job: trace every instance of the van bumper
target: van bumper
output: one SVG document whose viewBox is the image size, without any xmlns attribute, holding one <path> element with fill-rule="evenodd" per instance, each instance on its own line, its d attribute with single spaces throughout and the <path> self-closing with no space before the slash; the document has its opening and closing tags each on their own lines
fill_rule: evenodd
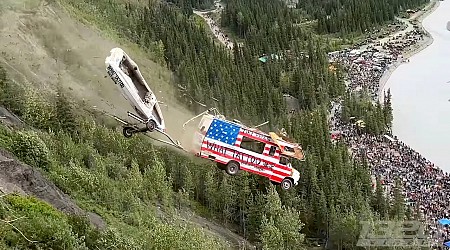
<svg viewBox="0 0 450 250">
<path fill-rule="evenodd" d="M 300 177 L 300 173 L 295 169 L 293 169 L 292 176 L 292 177 L 294 181 L 294 185 L 298 185 Z"/>
</svg>

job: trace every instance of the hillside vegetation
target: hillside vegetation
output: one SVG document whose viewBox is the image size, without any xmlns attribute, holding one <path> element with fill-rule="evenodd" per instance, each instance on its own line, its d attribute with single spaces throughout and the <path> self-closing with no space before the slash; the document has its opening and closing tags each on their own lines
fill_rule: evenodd
<svg viewBox="0 0 450 250">
<path fill-rule="evenodd" d="M 317 21 L 314 27 L 314 31 L 320 34 L 337 33 L 345 37 L 352 33 L 361 34 L 379 27 L 385 23 L 394 21 L 394 17 L 409 9 L 412 9 L 430 2 L 426 0 L 362 0 L 358 1 L 344 0 L 337 1 L 321 0 L 306 0 L 298 1 L 297 8 L 293 9 L 287 8 L 286 4 L 282 1 L 274 1 L 264 0 L 260 1 L 254 0 L 245 1 L 229 0 L 222 15 L 222 25 L 229 27 L 240 36 L 251 36 L 258 33 L 264 34 L 267 30 L 274 32 L 286 33 L 286 30 L 296 30 L 291 24 L 298 24 L 305 20 Z"/>
<path fill-rule="evenodd" d="M 169 169 L 163 162 L 170 158 L 167 151 L 156 152 L 149 143 L 141 138 L 125 140 L 121 134 L 95 123 L 92 119 L 75 116 L 67 96 L 60 92 L 50 100 L 48 95 L 43 95 L 31 90 L 24 90 L 2 77 L 0 84 L 1 93 L 14 93 L 14 98 L 1 97 L 0 103 L 12 110 L 21 110 L 22 117 L 28 125 L 41 129 L 37 131 L 29 127 L 21 130 L 12 130 L 2 126 L 0 132 L 0 146 L 12 152 L 26 163 L 39 168 L 60 188 L 66 193 L 75 198 L 82 208 L 95 212 L 105 218 L 110 227 L 100 232 L 90 226 L 85 219 L 78 217 L 68 217 L 56 211 L 48 205 L 31 198 L 24 198 L 8 195 L 2 197 L 3 210 L 2 219 L 8 220 L 23 216 L 27 218 L 13 223 L 26 237 L 9 225 L 2 224 L 2 233 L 0 237 L 5 245 L 24 248 L 39 246 L 43 249 L 81 249 L 86 247 L 90 249 L 142 249 L 150 246 L 154 249 L 227 249 L 227 244 L 223 241 L 207 235 L 200 229 L 183 221 L 174 214 L 174 205 L 188 202 L 195 183 L 187 183 L 184 179 L 199 180 L 193 175 L 201 169 L 181 167 L 185 177 L 179 172 L 178 179 L 172 176 L 178 183 L 182 183 L 186 191 L 176 195 L 166 173 Z M 159 205 L 164 207 L 165 211 L 157 210 Z"/>
<path fill-rule="evenodd" d="M 296 18 L 287 15 L 283 5 L 275 4 L 269 5 L 274 12 L 267 15 L 277 18 L 277 27 L 261 24 L 252 28 L 252 20 L 233 25 L 244 39 L 244 47 L 237 47 L 232 53 L 211 41 L 206 30 L 194 22 L 187 12 L 162 2 L 151 1 L 145 6 L 111 0 L 58 0 L 69 12 L 98 26 L 114 31 L 116 35 L 137 44 L 147 51 L 158 61 L 176 73 L 178 83 L 184 85 L 194 98 L 210 106 L 216 106 L 228 116 L 253 124 L 269 119 L 270 129 L 285 128 L 306 150 L 308 159 L 297 167 L 301 174 L 301 183 L 291 192 L 282 192 L 265 178 L 243 173 L 236 177 L 229 177 L 209 163 L 200 163 L 170 149 L 155 147 L 145 138 L 137 136 L 127 140 L 108 122 L 99 120 L 97 115 L 83 105 L 69 101 L 68 94 L 61 88 L 54 88 L 54 94 L 38 92 L 11 82 L 2 70 L 0 81 L 0 104 L 22 117 L 29 126 L 23 130 L 0 129 L 0 146 L 10 150 L 23 161 L 42 170 L 56 185 L 75 199 L 83 209 L 96 212 L 108 222 L 108 229 L 104 231 L 93 229 L 81 218 L 74 218 L 61 214 L 45 204 L 27 197 L 3 196 L 1 202 L 6 212 L 1 214 L 3 220 L 9 220 L 14 213 L 38 219 L 18 222 L 17 227 L 30 239 L 39 241 L 42 248 L 65 249 L 96 248 L 131 249 L 223 249 L 228 247 L 224 240 L 207 234 L 202 230 L 179 219 L 178 213 L 188 207 L 236 228 L 241 235 L 265 249 L 304 249 L 309 243 L 304 239 L 319 238 L 334 249 L 354 249 L 360 230 L 359 220 L 402 219 L 405 213 L 402 195 L 397 193 L 395 201 L 387 201 L 379 190 L 372 192 L 369 170 L 364 162 L 354 162 L 344 145 L 330 143 L 327 119 L 329 104 L 332 99 L 344 96 L 349 104 L 347 115 L 368 113 L 360 111 L 369 109 L 374 116 L 372 125 L 367 132 L 380 133 L 391 123 L 390 117 L 385 114 L 385 107 L 371 105 L 366 97 L 346 95 L 340 72 L 330 72 L 325 52 L 332 47 L 328 42 L 299 27 L 294 29 L 290 23 Z M 24 247 L 34 245 L 5 222 L 0 238 L 5 246 Z M 302 111 L 288 116 L 282 96 L 285 92 L 299 98 Z M 262 64 L 257 59 L 261 54 L 273 52 L 285 55 L 284 59 Z M 51 215 L 53 225 L 33 216 L 36 211 L 43 211 Z M 55 232 L 59 232 L 58 245 L 48 237 Z M 258 9 L 247 8 L 249 15 L 258 16 Z M 189 107 L 196 112 L 204 110 L 193 104 Z M 87 112 L 77 112 L 81 107 Z"/>
<path fill-rule="evenodd" d="M 304 0 L 297 3 L 297 8 L 304 10 L 312 19 L 318 19 L 317 31 L 320 33 L 336 33 L 347 34 L 351 32 L 356 32 L 360 33 L 365 32 L 390 21 L 394 21 L 394 17 L 407 10 L 416 8 L 429 2 L 426 0 L 364 0 L 357 1 L 345 0 L 336 1 L 318 0 Z"/>
</svg>

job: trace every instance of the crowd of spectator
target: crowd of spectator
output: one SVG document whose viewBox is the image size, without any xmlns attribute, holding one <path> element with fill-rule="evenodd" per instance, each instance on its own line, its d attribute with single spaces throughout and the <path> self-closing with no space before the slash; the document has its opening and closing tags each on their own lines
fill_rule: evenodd
<svg viewBox="0 0 450 250">
<path fill-rule="evenodd" d="M 345 80 L 348 88 L 353 91 L 368 90 L 374 102 L 378 100 L 380 87 L 380 81 L 384 73 L 394 67 L 396 63 L 407 61 L 403 56 L 404 53 L 413 48 L 420 41 L 424 39 L 424 32 L 417 29 L 412 30 L 391 38 L 385 42 L 368 43 L 356 48 L 350 48 L 343 50 L 329 53 L 330 63 L 338 63 L 344 67 L 344 69 L 348 74 Z"/>
<path fill-rule="evenodd" d="M 393 188 L 397 179 L 401 181 L 406 203 L 426 225 L 427 232 L 434 249 L 445 249 L 443 243 L 450 240 L 449 229 L 436 223 L 439 219 L 448 218 L 450 214 L 448 203 L 450 183 L 450 175 L 444 172 L 417 152 L 399 140 L 395 136 L 366 134 L 357 129 L 355 124 L 346 124 L 341 121 L 340 116 L 341 102 L 337 101 L 333 104 L 331 130 L 340 132 L 340 137 L 349 147 L 355 157 L 360 159 L 365 158 L 371 168 L 372 176 L 380 179 L 386 195 L 392 197 Z M 380 87 L 380 81 L 383 75 L 393 67 L 395 63 L 408 62 L 402 56 L 415 47 L 425 36 L 424 32 L 416 28 L 412 30 L 391 38 L 385 42 L 376 42 L 364 44 L 358 47 L 335 52 L 329 54 L 330 61 L 338 63 L 347 71 L 346 85 L 352 92 L 367 90 L 374 102 L 379 101 Z"/>
<path fill-rule="evenodd" d="M 210 14 L 206 14 L 206 19 L 212 31 L 216 37 L 217 38 L 229 49 L 233 49 L 233 43 L 227 34 L 223 33 L 217 24 L 210 16 Z"/>
</svg>

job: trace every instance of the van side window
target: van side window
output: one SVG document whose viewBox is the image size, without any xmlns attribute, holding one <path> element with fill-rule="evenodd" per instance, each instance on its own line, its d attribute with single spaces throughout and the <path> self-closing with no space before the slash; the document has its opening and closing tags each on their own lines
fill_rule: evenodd
<svg viewBox="0 0 450 250">
<path fill-rule="evenodd" d="M 287 165 L 289 162 L 289 161 L 288 157 L 282 156 L 280 156 L 280 160 L 279 163 L 283 165 Z"/>
<path fill-rule="evenodd" d="M 276 147 L 275 146 L 271 146 L 269 153 L 270 156 L 274 156 L 275 152 L 276 152 Z"/>
<path fill-rule="evenodd" d="M 263 153 L 265 145 L 265 143 L 255 140 L 252 139 L 244 136 L 240 145 L 241 148 L 251 151 L 256 153 L 261 154 Z"/>
</svg>

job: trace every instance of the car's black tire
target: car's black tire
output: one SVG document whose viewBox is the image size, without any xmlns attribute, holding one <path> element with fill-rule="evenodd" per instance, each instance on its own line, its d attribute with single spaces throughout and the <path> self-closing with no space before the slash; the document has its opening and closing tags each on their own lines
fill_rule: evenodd
<svg viewBox="0 0 450 250">
<path fill-rule="evenodd" d="M 282 186 L 280 187 L 284 190 L 288 190 L 292 188 L 293 186 L 293 182 L 290 178 L 287 178 L 283 179 L 283 180 L 280 185 Z"/>
<path fill-rule="evenodd" d="M 132 137 L 133 133 L 135 130 L 134 128 L 130 127 L 124 127 L 123 129 L 123 133 L 124 137 L 128 138 Z"/>
<path fill-rule="evenodd" d="M 149 120 L 146 125 L 149 131 L 152 132 L 156 129 L 157 125 L 155 121 L 153 120 Z"/>
<path fill-rule="evenodd" d="M 232 162 L 229 162 L 226 166 L 225 170 L 227 174 L 232 175 L 236 175 L 239 171 L 239 164 L 236 162 L 234 161 L 230 161 Z"/>
</svg>

